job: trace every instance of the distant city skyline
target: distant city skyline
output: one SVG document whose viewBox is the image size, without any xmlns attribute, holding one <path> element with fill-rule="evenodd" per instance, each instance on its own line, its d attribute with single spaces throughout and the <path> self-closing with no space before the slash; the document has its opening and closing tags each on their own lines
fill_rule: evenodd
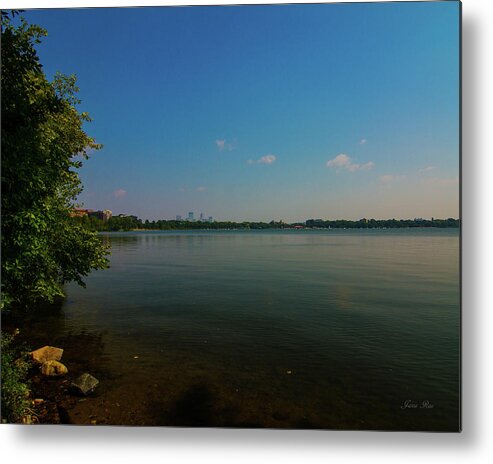
<svg viewBox="0 0 493 464">
<path fill-rule="evenodd" d="M 282 219 L 270 219 L 276 222 L 295 223 L 303 223 L 312 220 L 351 220 L 351 221 L 376 219 L 381 220 L 390 220 L 394 219 L 399 220 L 414 220 L 455 219 L 459 219 L 459 217 L 424 217 L 402 218 L 398 217 L 378 218 L 374 218 L 365 216 L 355 219 L 351 219 L 340 217 L 312 217 L 294 221 L 285 221 Z M 217 220 L 211 216 L 207 216 L 201 213 L 198 219 L 195 216 L 195 212 L 189 212 L 186 216 L 178 214 L 173 217 L 165 217 L 155 218 L 151 220 L 177 221 L 208 222 L 213 222 Z M 95 213 L 92 215 L 100 214 L 107 211 L 111 216 L 122 217 L 132 217 L 144 220 L 149 220 L 149 218 L 142 217 L 126 212 L 113 213 L 113 211 L 107 209 L 101 210 L 97 210 L 89 208 L 75 208 L 74 212 L 85 211 Z M 222 218 L 219 222 L 225 221 L 238 222 L 270 222 L 270 220 L 265 221 L 257 220 L 233 220 L 229 218 Z"/>
<path fill-rule="evenodd" d="M 166 8 L 73 9 L 25 11 L 26 19 L 49 30 L 38 50 L 49 79 L 57 71 L 78 76 L 82 111 L 88 111 L 94 121 L 84 128 L 105 147 L 92 155 L 79 172 L 85 189 L 78 199 L 86 208 L 107 209 L 152 220 L 203 212 L 217 220 L 302 222 L 310 218 L 357 220 L 363 218 L 390 219 L 459 217 L 459 2 L 415 2 L 406 3 L 375 3 Z"/>
</svg>

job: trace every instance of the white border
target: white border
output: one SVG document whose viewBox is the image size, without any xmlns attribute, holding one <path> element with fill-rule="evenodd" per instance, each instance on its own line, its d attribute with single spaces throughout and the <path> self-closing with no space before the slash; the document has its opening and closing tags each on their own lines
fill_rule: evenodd
<svg viewBox="0 0 493 464">
<path fill-rule="evenodd" d="M 234 463 L 281 462 L 285 463 L 328 462 L 399 464 L 422 462 L 447 463 L 486 463 L 493 457 L 493 433 L 491 425 L 493 418 L 493 376 L 492 347 L 493 311 L 488 289 L 492 286 L 493 181 L 493 152 L 489 151 L 492 128 L 492 55 L 493 35 L 492 0 L 464 0 L 463 7 L 463 249 L 463 434 L 300 431 L 156 428 L 47 426 L 35 427 L 0 425 L 0 459 L 4 462 L 32 462 L 36 464 L 60 462 L 80 463 L 95 462 L 127 463 L 160 462 Z M 2 8 L 46 8 L 103 6 L 95 0 L 55 0 L 31 1 L 3 0 Z M 104 6 L 133 6 L 253 3 L 267 3 L 261 1 L 144 1 L 104 0 Z M 301 0 L 295 3 L 321 3 Z M 281 1 L 269 1 L 268 3 L 286 3 Z"/>
</svg>

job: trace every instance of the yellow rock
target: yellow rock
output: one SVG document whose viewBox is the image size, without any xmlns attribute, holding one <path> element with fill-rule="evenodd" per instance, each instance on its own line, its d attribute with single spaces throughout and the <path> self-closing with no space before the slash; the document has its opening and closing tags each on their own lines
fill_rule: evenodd
<svg viewBox="0 0 493 464">
<path fill-rule="evenodd" d="M 49 361 L 44 362 L 41 367 L 41 373 L 46 376 L 61 376 L 67 374 L 68 370 L 65 365 L 57 361 L 53 360 L 49 360 Z"/>
<path fill-rule="evenodd" d="M 63 349 L 55 347 L 49 346 L 45 346 L 30 353 L 33 360 L 40 365 L 47 361 L 51 361 L 52 360 L 56 361 L 60 361 L 63 353 Z"/>
</svg>

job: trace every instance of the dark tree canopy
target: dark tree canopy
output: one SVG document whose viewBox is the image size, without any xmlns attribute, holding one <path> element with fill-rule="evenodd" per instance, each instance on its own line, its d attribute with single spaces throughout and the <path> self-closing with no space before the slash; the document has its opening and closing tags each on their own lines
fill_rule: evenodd
<svg viewBox="0 0 493 464">
<path fill-rule="evenodd" d="M 57 75 L 52 82 L 48 81 L 41 66 L 35 47 L 47 33 L 41 27 L 28 24 L 22 17 L 15 26 L 8 16 L 2 12 L 1 53 L 1 109 L 2 167 L 1 174 L 2 198 L 2 307 L 30 304 L 40 300 L 51 301 L 57 296 L 63 296 L 62 284 L 74 280 L 83 286 L 83 279 L 91 270 L 107 267 L 106 255 L 108 251 L 96 234 L 83 225 L 70 220 L 70 212 L 82 188 L 77 170 L 88 157 L 88 152 L 101 147 L 83 131 L 83 123 L 91 121 L 87 113 L 79 113 L 76 107 L 79 103 L 75 76 Z"/>
</svg>

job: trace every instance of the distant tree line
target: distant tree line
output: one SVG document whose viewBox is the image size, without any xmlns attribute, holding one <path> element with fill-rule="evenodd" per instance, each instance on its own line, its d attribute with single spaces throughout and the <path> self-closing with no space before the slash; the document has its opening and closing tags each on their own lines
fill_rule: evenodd
<svg viewBox="0 0 493 464">
<path fill-rule="evenodd" d="M 75 217 L 73 220 L 86 226 L 92 230 L 99 231 L 159 230 L 215 230 L 234 229 L 249 230 L 306 228 L 317 229 L 341 228 L 354 229 L 399 228 L 433 227 L 438 228 L 458 228 L 461 220 L 452 218 L 444 219 L 403 219 L 399 220 L 393 219 L 384 220 L 368 219 L 363 219 L 355 221 L 347 220 L 332 220 L 310 219 L 303 223 L 284 223 L 283 221 L 255 222 L 214 221 L 214 222 L 163 220 L 151 221 L 147 220 L 143 221 L 135 216 L 122 217 L 118 216 L 112 217 L 107 221 L 94 217 Z"/>
<path fill-rule="evenodd" d="M 306 221 L 306 226 L 313 228 L 363 228 L 367 229 L 378 228 L 400 228 L 423 227 L 448 228 L 458 228 L 460 225 L 460 220 L 452 218 L 444 219 L 437 219 L 433 218 L 430 220 L 420 218 L 416 219 L 402 219 L 398 220 L 394 219 L 379 220 L 373 219 L 366 219 L 364 218 L 357 221 L 341 220 L 333 220 L 311 219 Z"/>
</svg>

